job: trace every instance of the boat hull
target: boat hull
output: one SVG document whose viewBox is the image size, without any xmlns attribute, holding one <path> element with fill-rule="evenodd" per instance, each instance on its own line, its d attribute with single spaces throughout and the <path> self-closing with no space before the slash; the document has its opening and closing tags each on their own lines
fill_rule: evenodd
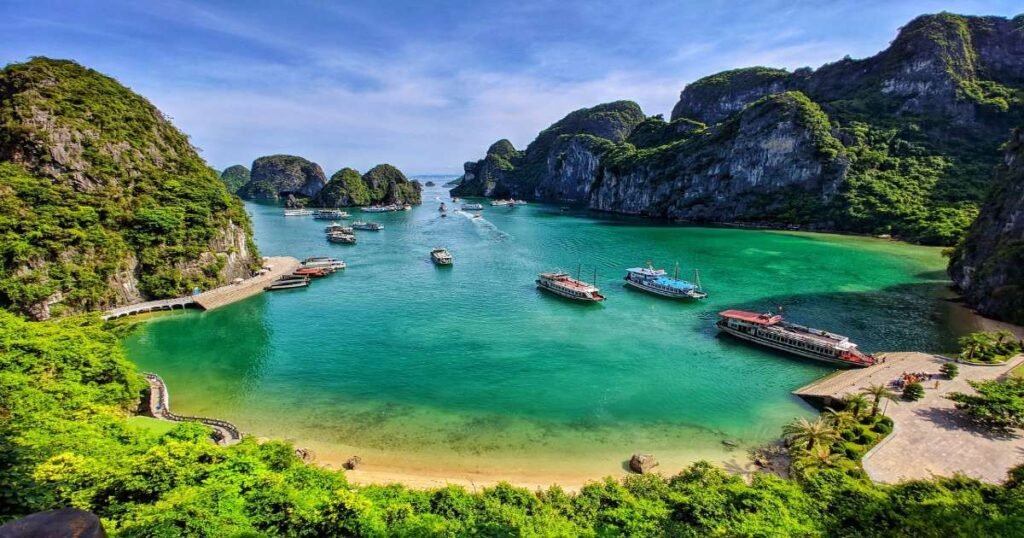
<svg viewBox="0 0 1024 538">
<path fill-rule="evenodd" d="M 700 292 L 701 296 L 696 296 L 684 294 L 671 293 L 664 290 L 648 287 L 627 278 L 625 281 L 626 285 L 635 289 L 663 297 L 674 299 L 692 301 L 705 299 L 707 294 Z"/>
<path fill-rule="evenodd" d="M 733 329 L 723 323 L 719 322 L 715 324 L 719 330 L 730 335 L 754 344 L 775 349 L 790 354 L 817 361 L 822 362 L 839 365 L 851 368 L 862 368 L 870 365 L 850 362 L 834 357 L 826 356 L 818 354 L 802 349 L 790 346 L 780 342 L 776 342 L 759 338 L 744 332 Z"/>
<path fill-rule="evenodd" d="M 550 285 L 545 281 L 541 279 L 534 280 L 538 288 L 567 299 L 584 303 L 598 303 L 604 300 L 603 295 L 600 299 L 573 295 L 559 288 L 559 287 Z"/>
</svg>

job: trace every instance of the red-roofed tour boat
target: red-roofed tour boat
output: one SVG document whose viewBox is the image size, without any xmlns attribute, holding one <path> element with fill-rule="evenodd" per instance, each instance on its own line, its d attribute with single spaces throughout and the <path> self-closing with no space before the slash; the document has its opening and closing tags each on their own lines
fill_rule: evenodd
<svg viewBox="0 0 1024 538">
<path fill-rule="evenodd" d="M 815 360 L 856 367 L 866 367 L 875 364 L 876 360 L 872 355 L 862 353 L 847 337 L 786 322 L 781 315 L 770 313 L 762 314 L 737 310 L 727 310 L 719 313 L 720 318 L 716 325 L 721 331 L 748 341 Z"/>
</svg>

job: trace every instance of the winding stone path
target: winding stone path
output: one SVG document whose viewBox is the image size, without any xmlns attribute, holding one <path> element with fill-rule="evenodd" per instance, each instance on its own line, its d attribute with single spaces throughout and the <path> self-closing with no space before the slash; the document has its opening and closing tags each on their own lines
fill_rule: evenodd
<svg viewBox="0 0 1024 538">
<path fill-rule="evenodd" d="M 239 442 L 243 434 L 232 424 L 224 420 L 201 417 L 181 416 L 173 414 L 170 410 L 169 393 L 165 382 L 155 373 L 145 372 L 144 374 L 150 386 L 149 415 L 155 418 L 178 422 L 198 422 L 211 427 L 214 431 L 214 439 L 221 445 L 231 445 Z"/>
</svg>

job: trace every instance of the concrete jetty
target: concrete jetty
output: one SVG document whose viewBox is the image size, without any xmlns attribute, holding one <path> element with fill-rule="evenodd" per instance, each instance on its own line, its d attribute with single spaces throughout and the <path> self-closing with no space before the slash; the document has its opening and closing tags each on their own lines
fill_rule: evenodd
<svg viewBox="0 0 1024 538">
<path fill-rule="evenodd" d="M 237 283 L 230 283 L 196 295 L 151 301 L 118 307 L 107 311 L 103 314 L 102 319 L 113 319 L 143 313 L 190 308 L 198 308 L 209 310 L 239 301 L 260 293 L 271 283 L 280 277 L 296 270 L 301 263 L 296 259 L 291 257 L 269 257 L 262 260 L 266 271 Z"/>
</svg>

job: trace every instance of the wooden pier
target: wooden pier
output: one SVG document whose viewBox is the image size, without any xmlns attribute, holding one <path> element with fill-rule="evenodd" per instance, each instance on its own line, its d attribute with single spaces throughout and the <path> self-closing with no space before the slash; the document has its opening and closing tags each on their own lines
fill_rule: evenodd
<svg viewBox="0 0 1024 538">
<path fill-rule="evenodd" d="M 190 308 L 198 308 L 209 310 L 242 300 L 260 293 L 271 283 L 281 276 L 289 274 L 299 267 L 299 261 L 291 257 L 270 257 L 264 259 L 263 263 L 269 270 L 238 283 L 230 283 L 196 295 L 151 301 L 118 307 L 107 311 L 103 314 L 102 319 L 112 319 L 144 313 Z"/>
</svg>

